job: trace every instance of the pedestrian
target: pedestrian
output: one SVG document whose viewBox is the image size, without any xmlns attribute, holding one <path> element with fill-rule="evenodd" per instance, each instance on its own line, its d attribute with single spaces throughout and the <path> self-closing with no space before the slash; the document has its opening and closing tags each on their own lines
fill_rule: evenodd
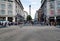
<svg viewBox="0 0 60 41">
<path fill-rule="evenodd" d="M 1 21 L 0 24 L 1 26 Z"/>
<path fill-rule="evenodd" d="M 31 21 L 32 25 L 34 24 L 33 21 Z"/>
</svg>

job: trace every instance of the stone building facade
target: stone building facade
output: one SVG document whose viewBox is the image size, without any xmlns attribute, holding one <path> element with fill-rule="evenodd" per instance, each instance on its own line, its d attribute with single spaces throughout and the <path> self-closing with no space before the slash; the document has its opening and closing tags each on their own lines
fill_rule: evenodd
<svg viewBox="0 0 60 41">
<path fill-rule="evenodd" d="M 22 4 L 20 0 L 0 0 L 0 21 L 5 21 L 14 22 L 18 22 L 16 21 L 20 20 L 21 17 L 22 18 L 24 13 L 24 9 Z M 17 16 L 19 15 L 19 19 Z"/>
<path fill-rule="evenodd" d="M 41 2 L 42 6 L 41 4 L 42 12 L 44 15 L 45 18 L 46 16 L 46 23 L 50 24 L 49 23 L 51 24 L 52 22 L 53 24 L 58 23 L 58 20 L 60 23 L 60 0 L 41 0 Z"/>
</svg>

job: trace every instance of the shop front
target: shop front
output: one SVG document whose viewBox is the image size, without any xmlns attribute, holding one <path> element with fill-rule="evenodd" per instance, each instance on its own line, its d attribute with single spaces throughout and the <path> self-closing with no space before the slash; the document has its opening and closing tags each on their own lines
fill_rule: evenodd
<svg viewBox="0 0 60 41">
<path fill-rule="evenodd" d="M 57 24 L 60 24 L 60 16 L 57 16 L 56 19 Z"/>
<path fill-rule="evenodd" d="M 55 25 L 55 21 L 54 17 L 50 17 L 49 20 L 49 24 L 51 25 Z"/>
<path fill-rule="evenodd" d="M 6 17 L 0 17 L 0 21 L 5 21 L 6 19 Z"/>
</svg>

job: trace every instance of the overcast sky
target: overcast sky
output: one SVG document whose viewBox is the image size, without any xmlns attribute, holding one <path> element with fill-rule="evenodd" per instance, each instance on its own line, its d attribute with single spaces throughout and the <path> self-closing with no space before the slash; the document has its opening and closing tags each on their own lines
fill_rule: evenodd
<svg viewBox="0 0 60 41">
<path fill-rule="evenodd" d="M 29 14 L 29 6 L 31 3 L 31 15 L 34 20 L 34 17 L 37 9 L 38 10 L 40 8 L 41 4 L 41 0 L 21 0 L 22 5 L 23 3 L 24 10 L 28 12 Z"/>
</svg>

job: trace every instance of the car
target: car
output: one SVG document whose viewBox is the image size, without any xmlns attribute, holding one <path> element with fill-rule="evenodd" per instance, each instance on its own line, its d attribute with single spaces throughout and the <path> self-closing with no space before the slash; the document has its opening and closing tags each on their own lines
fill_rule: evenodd
<svg viewBox="0 0 60 41">
<path fill-rule="evenodd" d="M 58 28 L 60 28 L 60 23 L 57 23 L 56 26 Z"/>
<path fill-rule="evenodd" d="M 10 21 L 0 21 L 0 27 L 6 27 L 9 22 Z"/>
<path fill-rule="evenodd" d="M 12 24 L 17 25 L 18 25 L 18 22 L 15 22 Z"/>
<path fill-rule="evenodd" d="M 42 25 L 46 24 L 44 22 L 40 22 L 41 26 Z"/>
</svg>

